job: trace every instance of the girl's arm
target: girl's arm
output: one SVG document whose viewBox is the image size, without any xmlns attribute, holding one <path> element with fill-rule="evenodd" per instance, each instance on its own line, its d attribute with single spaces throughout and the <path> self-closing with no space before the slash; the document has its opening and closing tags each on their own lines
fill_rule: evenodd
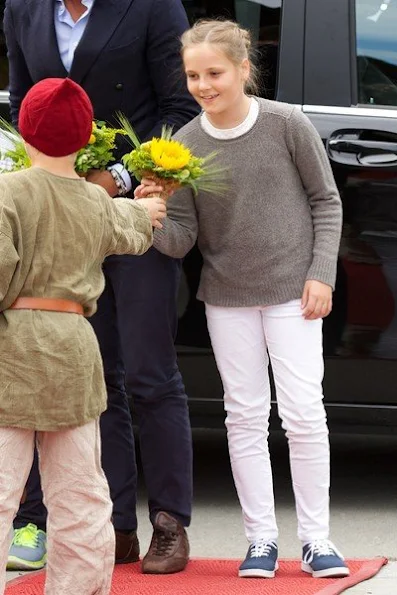
<svg viewBox="0 0 397 595">
<path fill-rule="evenodd" d="M 164 254 L 176 258 L 182 258 L 189 252 L 196 242 L 198 234 L 198 216 L 193 195 L 190 189 L 185 188 L 177 190 L 167 201 L 167 218 L 162 221 L 162 229 L 156 229 L 154 232 L 154 239 L 153 244 L 155 248 Z M 135 191 L 135 196 L 139 204 L 139 199 L 146 196 L 156 190 L 161 191 L 162 187 L 156 187 L 152 185 L 141 185 Z M 146 184 L 150 184 L 149 180 Z"/>
<path fill-rule="evenodd" d="M 336 276 L 336 268 L 341 234 L 342 220 L 342 207 L 339 194 L 322 140 L 317 131 L 307 117 L 298 108 L 294 108 L 287 124 L 288 143 L 292 158 L 296 166 L 307 194 L 312 216 L 314 233 L 313 259 L 307 275 L 307 280 L 313 280 L 322 282 L 334 288 Z"/>
</svg>

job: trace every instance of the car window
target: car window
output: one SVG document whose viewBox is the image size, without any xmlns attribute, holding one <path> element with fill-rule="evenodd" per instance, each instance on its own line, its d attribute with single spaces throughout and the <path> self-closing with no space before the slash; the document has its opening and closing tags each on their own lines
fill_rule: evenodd
<svg viewBox="0 0 397 595">
<path fill-rule="evenodd" d="M 397 106 L 397 0 L 356 0 L 357 65 L 358 77 L 358 101 L 362 104 L 371 104 L 387 106 Z"/>
<path fill-rule="evenodd" d="M 260 84 L 259 95 L 271 99 L 275 98 L 277 83 L 277 70 L 280 32 L 282 0 L 184 0 L 183 2 L 191 24 L 198 19 L 205 18 L 223 17 L 235 20 L 251 31 L 256 49 L 256 60 L 260 73 Z"/>
</svg>

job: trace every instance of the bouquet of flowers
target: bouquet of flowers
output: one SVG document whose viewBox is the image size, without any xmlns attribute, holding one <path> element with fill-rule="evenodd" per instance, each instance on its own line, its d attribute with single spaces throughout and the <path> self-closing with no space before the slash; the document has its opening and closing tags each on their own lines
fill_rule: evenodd
<svg viewBox="0 0 397 595">
<path fill-rule="evenodd" d="M 89 170 L 94 169 L 104 170 L 109 162 L 113 160 L 113 152 L 116 147 L 116 134 L 125 134 L 123 130 L 109 127 L 102 121 L 97 122 L 93 122 L 92 133 L 87 145 L 79 151 L 76 158 L 75 167 L 77 173 L 82 176 L 86 175 Z M 25 148 L 24 142 L 21 136 L 18 132 L 10 123 L 5 120 L 0 118 L 0 172 L 12 171 L 16 171 L 30 167 L 31 163 Z"/>
<path fill-rule="evenodd" d="M 102 121 L 93 122 L 92 133 L 88 143 L 84 148 L 79 151 L 76 158 L 75 167 L 77 173 L 82 174 L 86 174 L 89 170 L 94 169 L 104 170 L 109 163 L 114 160 L 114 156 L 113 152 L 116 147 L 116 138 L 117 134 L 125 135 L 124 130 L 109 127 Z"/>
<path fill-rule="evenodd" d="M 197 157 L 182 143 L 172 139 L 172 127 L 163 126 L 160 138 L 153 138 L 146 142 L 141 143 L 129 121 L 124 115 L 119 113 L 117 119 L 128 138 L 133 150 L 121 158 L 127 170 L 135 176 L 139 182 L 144 178 L 152 180 L 155 184 L 163 187 L 162 197 L 166 199 L 171 191 L 183 186 L 190 187 L 195 195 L 200 191 L 205 191 L 217 194 L 223 194 L 227 188 L 224 178 L 224 168 L 217 167 L 214 160 L 218 153 L 214 152 L 204 157 Z"/>
</svg>

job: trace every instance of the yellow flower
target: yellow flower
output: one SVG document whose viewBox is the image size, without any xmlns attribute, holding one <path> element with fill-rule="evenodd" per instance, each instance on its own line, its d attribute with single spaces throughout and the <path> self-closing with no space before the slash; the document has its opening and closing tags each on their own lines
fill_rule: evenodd
<svg viewBox="0 0 397 595">
<path fill-rule="evenodd" d="M 151 147 L 151 142 L 149 141 L 142 143 L 140 146 L 141 149 L 145 151 L 150 153 Z"/>
<path fill-rule="evenodd" d="M 151 142 L 151 157 L 156 165 L 165 169 L 166 170 L 176 170 L 183 169 L 189 162 L 191 158 L 191 151 L 177 141 L 154 138 Z"/>
<path fill-rule="evenodd" d="M 91 134 L 90 138 L 88 142 L 88 144 L 94 144 L 96 142 L 96 138 L 94 134 Z"/>
</svg>

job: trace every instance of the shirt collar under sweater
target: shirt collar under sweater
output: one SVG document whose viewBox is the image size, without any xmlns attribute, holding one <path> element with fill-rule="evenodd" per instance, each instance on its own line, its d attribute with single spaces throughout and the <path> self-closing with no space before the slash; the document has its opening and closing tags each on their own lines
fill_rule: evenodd
<svg viewBox="0 0 397 595">
<path fill-rule="evenodd" d="M 259 103 L 255 98 L 251 98 L 251 102 L 249 111 L 244 121 L 234 128 L 228 129 L 219 129 L 212 125 L 204 111 L 201 115 L 201 124 L 204 131 L 212 137 L 221 140 L 233 139 L 243 135 L 249 131 L 254 125 L 258 117 L 259 111 Z"/>
</svg>

